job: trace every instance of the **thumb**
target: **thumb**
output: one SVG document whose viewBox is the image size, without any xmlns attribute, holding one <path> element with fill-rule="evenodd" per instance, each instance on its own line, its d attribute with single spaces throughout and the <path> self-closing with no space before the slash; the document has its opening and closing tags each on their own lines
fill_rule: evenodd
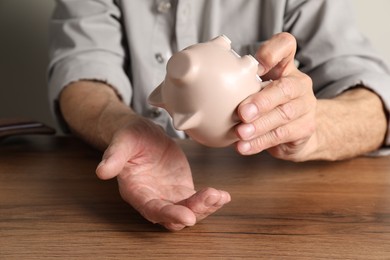
<svg viewBox="0 0 390 260">
<path fill-rule="evenodd" d="M 271 79 L 275 80 L 280 78 L 287 73 L 296 68 L 294 61 L 294 57 L 296 52 L 297 46 L 296 40 L 294 36 L 285 32 L 276 34 L 265 42 L 260 46 L 256 53 L 256 58 L 259 62 L 258 70 L 258 74 L 265 80 L 269 80 Z"/>
<path fill-rule="evenodd" d="M 126 142 L 119 142 L 115 143 L 112 143 L 106 150 L 103 155 L 102 160 L 99 164 L 96 169 L 96 173 L 99 178 L 105 180 L 113 178 L 117 176 L 121 172 L 129 158 L 127 152 L 128 151 L 127 147 Z"/>
</svg>

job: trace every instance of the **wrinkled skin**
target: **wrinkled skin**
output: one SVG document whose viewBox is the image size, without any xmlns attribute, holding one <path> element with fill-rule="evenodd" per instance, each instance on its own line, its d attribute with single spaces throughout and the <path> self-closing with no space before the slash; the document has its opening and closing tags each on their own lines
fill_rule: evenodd
<svg viewBox="0 0 390 260">
<path fill-rule="evenodd" d="M 195 191 L 190 168 L 185 155 L 175 142 L 166 136 L 164 132 L 157 126 L 149 122 L 143 121 L 137 125 L 129 125 L 115 135 L 112 142 L 104 154 L 103 159 L 97 169 L 98 176 L 103 179 L 111 178 L 117 176 L 121 196 L 151 222 L 160 224 L 172 231 L 180 230 L 187 226 L 192 226 L 217 210 L 230 201 L 230 195 L 226 192 L 210 188 L 206 188 L 199 191 Z"/>
<path fill-rule="evenodd" d="M 315 132 L 316 128 L 316 109 L 317 101 L 314 95 L 311 78 L 298 70 L 294 63 L 294 58 L 296 50 L 296 39 L 288 33 L 281 33 L 274 36 L 263 44 L 256 53 L 256 57 L 259 62 L 258 74 L 265 80 L 273 80 L 263 90 L 250 96 L 239 105 L 238 113 L 243 123 L 237 126 L 236 131 L 241 140 L 237 142 L 236 147 L 239 152 L 244 155 L 255 154 L 267 149 L 273 156 L 284 159 L 296 161 L 307 159 L 307 155 L 317 147 Z"/>
</svg>

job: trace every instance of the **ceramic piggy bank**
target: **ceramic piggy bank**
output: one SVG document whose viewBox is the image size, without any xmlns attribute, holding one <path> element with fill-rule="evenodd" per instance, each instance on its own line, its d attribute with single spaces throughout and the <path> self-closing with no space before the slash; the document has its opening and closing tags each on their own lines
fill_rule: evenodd
<svg viewBox="0 0 390 260">
<path fill-rule="evenodd" d="M 241 57 L 231 49 L 231 41 L 225 36 L 220 36 L 208 42 L 196 44 L 174 54 L 167 63 L 167 71 L 165 79 L 149 96 L 149 104 L 166 109 L 173 119 L 174 128 L 182 130 L 190 137 L 201 144 L 212 147 L 222 147 L 230 145 L 238 140 L 233 127 L 239 122 L 236 109 L 240 102 L 250 95 L 259 91 L 264 84 L 257 74 L 258 63 L 254 57 L 248 55 Z"/>
</svg>

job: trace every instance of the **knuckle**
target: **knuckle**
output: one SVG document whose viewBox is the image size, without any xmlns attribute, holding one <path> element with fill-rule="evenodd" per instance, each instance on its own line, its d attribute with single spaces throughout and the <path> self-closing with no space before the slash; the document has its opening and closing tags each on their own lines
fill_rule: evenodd
<svg viewBox="0 0 390 260">
<path fill-rule="evenodd" d="M 277 37 L 286 44 L 289 45 L 295 49 L 297 44 L 296 39 L 292 34 L 286 32 L 282 32 L 276 35 L 276 37 Z"/>
<path fill-rule="evenodd" d="M 258 153 L 262 151 L 263 149 L 264 151 L 265 143 L 265 142 L 263 137 L 259 137 L 257 138 L 256 138 L 252 140 L 251 141 L 251 149 L 252 147 L 251 152 L 254 153 Z"/>
<path fill-rule="evenodd" d="M 287 145 L 286 145 L 283 144 L 278 146 L 274 149 L 272 149 L 271 153 L 275 158 L 292 161 L 295 162 L 299 162 L 303 161 L 303 158 L 293 149 Z"/>
<path fill-rule="evenodd" d="M 288 77 L 285 77 L 281 78 L 276 86 L 277 86 L 281 93 L 284 100 L 289 100 L 293 98 L 294 97 L 293 92 L 294 94 L 294 83 L 292 79 Z"/>
<path fill-rule="evenodd" d="M 268 130 L 269 132 L 270 127 L 272 127 L 272 122 L 271 118 L 267 117 L 262 117 L 262 118 L 254 122 L 255 129 L 255 133 L 257 136 L 265 134 Z"/>
<path fill-rule="evenodd" d="M 304 73 L 302 73 L 302 81 L 304 85 L 309 87 L 310 89 L 311 91 L 312 89 L 313 82 L 311 77 Z"/>
<path fill-rule="evenodd" d="M 271 132 L 272 136 L 272 142 L 273 146 L 283 143 L 287 136 L 288 138 L 289 134 L 289 131 L 287 127 L 285 126 L 281 126 L 275 129 Z"/>
<path fill-rule="evenodd" d="M 259 49 L 256 54 L 256 56 L 257 60 L 262 61 L 267 61 L 265 62 L 261 62 L 261 64 L 264 68 L 267 72 L 268 71 L 271 69 L 272 65 L 277 63 L 277 59 L 273 51 L 272 53 L 271 49 L 265 46 L 264 47 Z"/>
<path fill-rule="evenodd" d="M 262 97 L 256 100 L 255 101 L 255 102 L 258 107 L 259 111 L 263 112 L 270 111 L 273 107 L 273 105 L 274 107 L 273 102 L 274 104 L 272 96 L 268 95 L 263 95 Z"/>
<path fill-rule="evenodd" d="M 295 114 L 296 114 L 295 110 L 291 104 L 290 103 L 286 103 L 282 105 L 277 107 L 277 110 L 281 118 L 286 122 L 293 120 L 295 118 Z"/>
<path fill-rule="evenodd" d="M 315 132 L 317 128 L 316 124 L 314 120 L 313 119 L 310 123 L 305 126 L 306 132 L 307 130 L 307 135 L 310 136 L 314 133 L 315 133 Z"/>
<path fill-rule="evenodd" d="M 253 153 L 257 153 L 268 148 L 280 146 L 281 144 L 285 143 L 285 141 L 288 137 L 290 133 L 289 129 L 285 126 L 281 126 L 271 131 L 267 134 L 263 135 L 251 140 L 250 142 L 251 146 L 251 152 Z"/>
<path fill-rule="evenodd" d="M 313 88 L 313 81 L 311 77 L 303 73 L 301 73 L 300 81 L 301 83 L 302 89 L 306 90 L 306 94 L 308 91 L 314 99 Z"/>
<path fill-rule="evenodd" d="M 269 150 L 273 157 L 274 156 L 276 158 L 283 159 L 287 159 L 291 154 L 291 153 L 286 145 L 281 144 L 281 145 L 276 146 L 272 148 Z"/>
</svg>

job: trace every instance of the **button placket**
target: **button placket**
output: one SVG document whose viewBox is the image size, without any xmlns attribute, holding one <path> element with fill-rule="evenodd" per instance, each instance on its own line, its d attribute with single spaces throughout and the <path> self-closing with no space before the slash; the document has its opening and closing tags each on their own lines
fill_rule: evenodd
<svg viewBox="0 0 390 260">
<path fill-rule="evenodd" d="M 197 43 L 197 31 L 195 21 L 193 17 L 192 10 L 192 4 L 195 4 L 190 0 L 180 0 L 177 7 L 176 18 L 176 29 L 175 27 L 176 37 L 177 49 L 180 50 L 185 48 L 193 44 Z"/>
<path fill-rule="evenodd" d="M 153 44 L 154 48 L 154 56 L 155 64 L 160 67 L 161 65 L 165 65 L 166 61 L 168 60 L 171 54 L 169 43 L 170 28 L 173 23 L 173 18 L 171 17 L 174 6 L 171 0 L 155 0 L 155 9 L 157 14 L 156 19 L 156 25 L 153 36 L 155 44 Z"/>
<path fill-rule="evenodd" d="M 156 0 L 154 3 L 155 20 L 154 23 L 152 43 L 152 50 L 150 58 L 152 59 L 152 65 L 154 68 L 152 77 L 150 79 L 150 86 L 156 86 L 161 83 L 165 76 L 165 65 L 172 53 L 170 43 L 170 35 L 172 35 L 172 31 L 174 22 L 173 14 L 174 4 L 171 0 Z M 154 122 L 165 127 L 167 123 L 168 117 L 166 113 L 161 108 L 155 107 L 150 107 L 148 104 L 143 114 Z"/>
</svg>

